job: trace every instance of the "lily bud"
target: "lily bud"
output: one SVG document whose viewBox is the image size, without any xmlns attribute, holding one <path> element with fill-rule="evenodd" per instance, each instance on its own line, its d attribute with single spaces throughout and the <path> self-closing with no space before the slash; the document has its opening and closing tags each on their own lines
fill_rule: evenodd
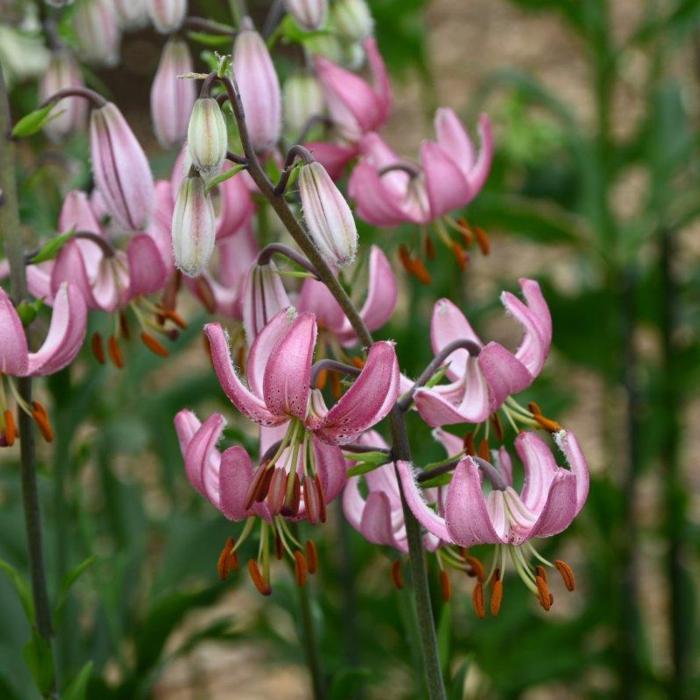
<svg viewBox="0 0 700 700">
<path fill-rule="evenodd" d="M 273 261 L 263 265 L 254 264 L 247 273 L 243 285 L 241 294 L 243 323 L 248 345 L 251 346 L 258 335 L 281 310 L 289 307 L 291 303 L 284 287 L 277 268 Z"/>
<path fill-rule="evenodd" d="M 299 191 L 305 220 L 311 235 L 324 258 L 330 263 L 342 267 L 352 262 L 356 255 L 358 243 L 358 234 L 352 214 L 346 201 L 323 166 L 316 161 L 302 166 L 299 177 Z"/>
<path fill-rule="evenodd" d="M 198 170 L 207 174 L 216 172 L 221 166 L 226 156 L 228 144 L 228 137 L 226 124 L 223 113 L 215 98 L 198 98 L 194 104 L 189 121 L 187 136 L 189 153 L 193 164 Z"/>
<path fill-rule="evenodd" d="M 147 0 L 147 10 L 153 24 L 158 32 L 165 34 L 169 34 L 178 30 L 181 26 L 184 20 L 187 10 L 187 0 Z"/>
<path fill-rule="evenodd" d="M 320 28 L 325 24 L 328 6 L 327 0 L 285 0 L 285 6 L 288 12 L 303 29 L 310 30 L 316 30 Z"/>
<path fill-rule="evenodd" d="M 92 166 L 95 182 L 102 196 L 105 207 L 118 225 L 127 230 L 144 230 L 147 226 L 153 206 L 154 198 L 154 182 L 146 155 L 120 111 L 113 103 L 108 102 L 102 107 L 93 109 L 90 121 L 90 139 Z"/>
<path fill-rule="evenodd" d="M 297 73 L 288 78 L 283 87 L 284 124 L 287 132 L 296 138 L 303 130 L 311 117 L 323 115 L 325 108 L 324 92 L 314 75 L 306 73 Z"/>
<path fill-rule="evenodd" d="M 279 139 L 281 130 L 281 92 L 277 75 L 265 42 L 258 32 L 253 29 L 249 19 L 242 22 L 242 29 L 236 37 L 233 50 L 233 71 L 238 84 L 251 140 L 255 149 L 262 151 L 269 149 L 275 145 Z"/>
<path fill-rule="evenodd" d="M 65 50 L 59 50 L 53 53 L 39 86 L 40 99 L 43 101 L 60 90 L 68 88 L 83 86 L 82 76 L 78 65 L 72 54 Z M 51 118 L 44 127 L 45 134 L 53 141 L 59 141 L 72 132 L 84 126 L 88 106 L 85 100 L 73 97 L 60 100 L 55 107 Z"/>
<path fill-rule="evenodd" d="M 338 32 L 341 36 L 355 42 L 360 42 L 373 35 L 374 24 L 372 16 L 365 0 L 337 0 L 333 7 L 333 21 Z"/>
<path fill-rule="evenodd" d="M 73 19 L 75 33 L 80 49 L 80 55 L 88 62 L 110 66 L 116 65 L 119 60 L 119 47 L 121 35 L 117 16 L 113 5 L 110 0 L 78 0 L 75 4 Z"/>
<path fill-rule="evenodd" d="M 186 274 L 192 277 L 198 276 L 208 263 L 214 250 L 216 225 L 214 209 L 209 195 L 206 190 L 206 184 L 201 176 L 195 175 L 184 178 L 180 187 L 175 204 L 172 221 L 172 240 L 176 266 Z"/>
<path fill-rule="evenodd" d="M 113 0 L 113 2 L 119 22 L 121 28 L 130 30 L 139 29 L 145 27 L 148 22 L 148 16 L 146 8 L 145 0 Z"/>
<path fill-rule="evenodd" d="M 193 67 L 191 55 L 187 44 L 180 39 L 172 38 L 165 44 L 151 90 L 151 115 L 155 134 L 160 144 L 166 148 L 181 144 L 187 135 L 189 117 L 196 98 L 196 89 L 192 80 L 178 78 L 179 75 L 191 72 Z"/>
</svg>

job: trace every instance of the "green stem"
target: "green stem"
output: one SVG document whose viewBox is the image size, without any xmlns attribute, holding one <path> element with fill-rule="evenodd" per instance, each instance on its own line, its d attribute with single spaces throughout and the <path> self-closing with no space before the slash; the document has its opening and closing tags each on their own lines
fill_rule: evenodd
<svg viewBox="0 0 700 700">
<path fill-rule="evenodd" d="M 34 427 L 32 417 L 20 409 L 19 415 L 21 476 L 22 496 L 31 580 L 37 631 L 47 641 L 53 669 L 55 667 L 51 642 L 53 634 L 42 542 L 42 529 L 37 480 Z M 3 238 L 4 250 L 10 266 L 11 292 L 15 303 L 22 301 L 27 295 L 23 244 L 21 232 L 15 175 L 14 144 L 10 138 L 11 122 L 8 93 L 0 66 L 0 232 Z M 17 379 L 18 393 L 28 405 L 32 406 L 32 380 L 29 376 Z M 46 696 L 50 698 L 58 697 L 54 678 Z"/>
<path fill-rule="evenodd" d="M 312 684 L 314 700 L 323 700 L 326 696 L 324 679 L 322 674 L 318 644 L 311 607 L 310 597 L 307 585 L 303 586 L 298 586 L 302 628 L 302 635 L 306 659 Z"/>
<path fill-rule="evenodd" d="M 353 302 L 343 288 L 312 240 L 296 218 L 282 195 L 276 193 L 273 185 L 262 168 L 248 133 L 243 107 L 236 83 L 228 79 L 223 80 L 238 127 L 241 141 L 248 164 L 248 170 L 263 196 L 267 199 L 294 240 L 318 272 L 318 276 L 335 298 L 351 324 L 363 346 L 367 348 L 372 345 L 373 339 Z M 408 539 L 410 567 L 412 576 L 413 591 L 421 638 L 421 650 L 423 657 L 423 666 L 430 700 L 445 700 L 446 694 L 440 667 L 436 635 L 420 527 L 402 496 L 402 504 Z M 390 417 L 394 446 L 393 453 L 396 459 L 411 461 L 411 456 L 404 416 L 397 403 L 392 410 Z"/>
</svg>

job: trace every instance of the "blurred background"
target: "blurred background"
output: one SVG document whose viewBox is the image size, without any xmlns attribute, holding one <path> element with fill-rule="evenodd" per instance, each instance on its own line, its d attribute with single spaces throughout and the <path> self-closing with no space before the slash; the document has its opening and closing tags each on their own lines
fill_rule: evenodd
<svg viewBox="0 0 700 700">
<path fill-rule="evenodd" d="M 700 112 L 700 0 L 371 0 L 379 43 L 392 74 L 396 105 L 384 136 L 402 155 L 413 158 L 421 139 L 431 136 L 433 111 L 439 104 L 454 107 L 469 126 L 486 110 L 496 126 L 496 160 L 486 188 L 464 214 L 492 236 L 491 255 L 474 254 L 464 273 L 443 246 L 429 266 L 433 282 L 426 287 L 402 273 L 395 250 L 400 243 L 416 244 L 419 233 L 411 228 L 360 233 L 389 252 L 402 285 L 400 305 L 382 336 L 397 339 L 402 370 L 414 376 L 430 358 L 427 329 L 433 300 L 446 294 L 463 306 L 482 336 L 517 344 L 519 331 L 498 306 L 500 289 L 514 290 L 521 275 L 539 279 L 554 315 L 554 349 L 540 381 L 525 394 L 579 436 L 594 474 L 588 505 L 568 532 L 543 544 L 544 556 L 566 559 L 576 569 L 578 589 L 545 614 L 515 577 L 508 578 L 501 616 L 478 621 L 471 610 L 471 585 L 454 577 L 452 602 L 434 601 L 450 698 L 700 698 L 697 625 L 700 530 L 699 338 L 700 186 L 697 129 Z M 56 645 L 62 674 L 70 679 L 88 659 L 95 662 L 88 697 L 187 700 L 310 698 L 299 635 L 297 591 L 285 571 L 276 573 L 274 596 L 262 601 L 242 574 L 222 585 L 216 579 L 214 563 L 230 527 L 186 483 L 171 417 L 185 405 L 204 415 L 217 408 L 233 418 L 206 360 L 199 337 L 204 312 L 189 302 L 189 328 L 166 363 L 134 345 L 123 372 L 99 366 L 89 357 L 47 381 L 45 392 L 57 431 L 53 454 L 43 453 L 41 483 L 52 598 L 61 600 Z M 312 583 L 314 608 L 331 699 L 415 698 L 415 630 L 410 629 L 410 594 L 394 590 L 389 574 L 393 554 L 368 544 L 345 524 L 337 506 L 326 531 L 314 535 L 321 552 L 321 572 Z M 87 144 L 83 134 L 62 150 L 38 138 L 22 145 L 20 183 L 28 240 L 53 231 L 64 190 L 88 183 Z M 148 30 L 125 36 L 120 69 L 95 71 L 88 81 L 119 104 L 149 153 L 157 175 L 166 177 L 176 154 L 160 151 L 150 127 L 149 90 L 164 39 Z M 23 3 L 1 0 L 0 59 L 11 80 L 14 117 L 34 109 L 43 48 L 16 30 Z M 34 698 L 22 653 L 30 633 L 13 585 L 0 576 L 0 698 Z M 22 572 L 27 569 L 16 448 L 0 453 L 0 557 Z M 442 457 L 427 429 L 416 420 L 411 429 L 418 464 Z M 190 13 L 229 21 L 225 2 L 192 2 Z M 268 2 L 248 2 L 255 17 L 264 17 Z M 75 585 L 61 598 L 62 585 L 77 572 Z M 434 560 L 431 587 L 439 591 Z"/>
</svg>

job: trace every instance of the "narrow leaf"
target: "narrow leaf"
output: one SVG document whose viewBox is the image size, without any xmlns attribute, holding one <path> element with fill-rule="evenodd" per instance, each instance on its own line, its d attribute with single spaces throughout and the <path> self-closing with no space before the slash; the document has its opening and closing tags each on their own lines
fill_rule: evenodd
<svg viewBox="0 0 700 700">
<path fill-rule="evenodd" d="M 12 138 L 24 138 L 38 133 L 49 120 L 51 112 L 56 104 L 50 104 L 42 108 L 29 113 L 20 119 L 15 125 L 12 131 Z"/>
<path fill-rule="evenodd" d="M 12 566 L 0 558 L 0 567 L 6 574 L 15 588 L 23 607 L 28 621 L 33 625 L 35 622 L 35 613 L 29 585 L 22 575 Z"/>
</svg>

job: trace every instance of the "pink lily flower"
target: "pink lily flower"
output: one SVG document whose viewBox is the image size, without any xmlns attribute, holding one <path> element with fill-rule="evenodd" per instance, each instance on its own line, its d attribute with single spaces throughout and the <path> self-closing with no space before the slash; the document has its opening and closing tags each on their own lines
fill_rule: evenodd
<svg viewBox="0 0 700 700">
<path fill-rule="evenodd" d="M 48 334 L 38 351 L 30 352 L 25 331 L 19 316 L 7 293 L 0 287 L 0 328 L 4 329 L 0 337 L 0 446 L 12 446 L 17 436 L 13 414 L 6 404 L 4 374 L 20 408 L 34 419 L 45 439 L 51 442 L 53 435 L 45 408 L 37 400 L 30 406 L 21 399 L 12 382 L 11 377 L 43 376 L 58 372 L 73 361 L 80 349 L 85 338 L 87 319 L 87 310 L 84 299 L 76 286 L 64 282 L 57 291 Z"/>
<path fill-rule="evenodd" d="M 388 74 L 374 37 L 369 37 L 362 42 L 372 76 L 372 86 L 357 75 L 321 56 L 316 56 L 314 60 L 315 70 L 324 90 L 327 105 L 332 119 L 339 133 L 348 142 L 358 142 L 364 134 L 381 128 L 388 118 L 392 100 Z"/>
<path fill-rule="evenodd" d="M 483 616 L 483 586 L 490 580 L 500 582 L 504 573 L 508 554 L 525 585 L 537 596 L 543 608 L 548 611 L 553 600 L 548 588 L 546 574 L 541 566 L 532 566 L 528 560 L 533 556 L 544 565 L 558 569 L 569 591 L 574 589 L 573 571 L 565 562 L 558 560 L 552 564 L 535 552 L 529 541 L 537 537 L 549 537 L 560 533 L 568 527 L 583 507 L 589 491 L 589 474 L 586 460 L 573 433 L 562 430 L 554 435 L 554 439 L 567 461 L 569 469 L 559 467 L 552 452 L 545 442 L 534 433 L 524 431 L 516 437 L 515 446 L 524 467 L 525 478 L 520 493 L 514 489 L 510 461 L 499 468 L 478 457 L 465 456 L 458 464 L 448 488 L 444 515 L 433 511 L 422 497 L 410 464 L 406 462 L 396 463 L 405 497 L 415 516 L 428 531 L 443 540 L 465 547 L 481 544 L 496 544 L 493 569 L 488 579 L 478 581 L 473 601 L 478 615 Z M 484 479 L 491 482 L 491 491 L 484 493 Z M 500 596 L 495 607 L 500 607 Z"/>
<path fill-rule="evenodd" d="M 465 206 L 480 192 L 487 178 L 493 155 L 493 143 L 490 123 L 486 115 L 480 116 L 479 129 L 481 145 L 478 156 L 468 135 L 452 110 L 444 108 L 437 111 L 435 121 L 437 141 L 427 141 L 422 144 L 420 154 L 420 167 L 405 163 L 375 133 L 367 134 L 360 143 L 361 161 L 353 171 L 348 190 L 351 197 L 356 200 L 358 216 L 371 224 L 381 226 L 396 226 L 403 223 L 425 224 L 443 217 L 451 211 Z"/>
<path fill-rule="evenodd" d="M 315 315 L 308 313 L 298 313 L 292 307 L 277 314 L 260 334 L 251 347 L 247 365 L 247 387 L 233 369 L 225 332 L 219 324 L 207 324 L 204 329 L 210 343 L 213 364 L 223 390 L 231 401 L 245 416 L 262 426 L 278 426 L 289 422 L 291 431 L 301 426 L 297 440 L 310 432 L 328 444 L 338 445 L 350 442 L 385 417 L 395 403 L 399 387 L 398 364 L 393 344 L 388 342 L 376 342 L 370 349 L 365 366 L 350 388 L 330 410 L 326 407 L 321 391 L 312 388 L 312 360 L 318 332 Z"/>
<path fill-rule="evenodd" d="M 435 303 L 431 325 L 431 339 L 433 350 L 436 354 L 456 340 L 472 340 L 480 349 L 478 356 L 472 356 L 463 348 L 449 355 L 446 373 L 451 382 L 417 390 L 414 397 L 416 407 L 424 420 L 433 427 L 458 423 L 480 423 L 499 408 L 509 396 L 527 388 L 539 374 L 549 353 L 552 335 L 552 323 L 548 307 L 537 282 L 529 279 L 520 279 L 525 304 L 509 292 L 502 292 L 501 300 L 507 311 L 524 327 L 524 337 L 514 354 L 499 343 L 492 341 L 484 345 L 460 310 L 446 298 Z"/>
</svg>

